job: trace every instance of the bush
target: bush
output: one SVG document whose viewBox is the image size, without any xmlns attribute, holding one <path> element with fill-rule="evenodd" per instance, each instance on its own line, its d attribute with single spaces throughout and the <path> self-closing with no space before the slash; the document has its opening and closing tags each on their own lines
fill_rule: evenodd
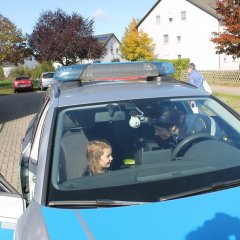
<svg viewBox="0 0 240 240">
<path fill-rule="evenodd" d="M 54 72 L 55 70 L 52 64 L 53 63 L 48 62 L 44 62 L 40 64 L 39 64 L 32 69 L 25 67 L 22 65 L 20 65 L 15 69 L 11 71 L 8 77 L 8 79 L 12 80 L 19 76 L 28 76 L 32 79 L 38 79 L 40 76 L 42 72 Z"/>
<path fill-rule="evenodd" d="M 23 76 L 27 76 L 31 77 L 31 69 L 24 67 L 22 66 L 24 65 L 19 65 L 18 67 L 11 71 L 9 75 L 8 74 L 8 79 L 12 80 L 16 78 L 16 77 Z"/>
<path fill-rule="evenodd" d="M 162 61 L 169 62 L 173 64 L 176 70 L 176 73 L 172 76 L 178 80 L 181 80 L 181 75 L 183 71 L 186 71 L 190 62 L 190 59 L 186 58 L 187 59 L 175 59 L 171 60 L 165 59 L 156 59 L 153 61 Z"/>
<path fill-rule="evenodd" d="M 5 76 L 4 77 L 4 72 L 2 66 L 0 66 L 0 81 L 3 81 Z"/>
<path fill-rule="evenodd" d="M 55 70 L 51 62 L 44 61 L 46 62 L 43 62 L 35 67 L 32 71 L 32 78 L 34 79 L 38 79 L 40 76 L 42 72 L 54 72 Z"/>
</svg>

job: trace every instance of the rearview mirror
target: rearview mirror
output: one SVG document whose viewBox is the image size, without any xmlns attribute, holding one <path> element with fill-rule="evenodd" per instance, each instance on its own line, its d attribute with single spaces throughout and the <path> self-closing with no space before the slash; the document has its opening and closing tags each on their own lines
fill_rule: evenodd
<svg viewBox="0 0 240 240">
<path fill-rule="evenodd" d="M 121 121 L 125 120 L 125 113 L 122 111 L 115 111 L 112 115 L 111 117 L 109 113 L 110 112 L 99 112 L 95 113 L 95 122 L 106 122 L 117 121 Z"/>
</svg>

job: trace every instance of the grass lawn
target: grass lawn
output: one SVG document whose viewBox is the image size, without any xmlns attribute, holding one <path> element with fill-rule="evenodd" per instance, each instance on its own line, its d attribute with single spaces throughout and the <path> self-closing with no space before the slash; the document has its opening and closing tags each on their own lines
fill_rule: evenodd
<svg viewBox="0 0 240 240">
<path fill-rule="evenodd" d="M 215 92 L 213 92 L 213 95 L 219 98 L 230 106 L 235 110 L 240 113 L 240 95 L 233 95 L 221 93 Z"/>
<path fill-rule="evenodd" d="M 213 96 L 214 95 L 219 98 L 223 101 L 225 102 L 238 112 L 240 113 L 240 94 L 239 96 L 235 95 L 226 94 L 215 92 L 213 92 Z M 0 81 L 0 95 L 11 94 L 13 93 L 12 88 L 12 82 L 10 81 Z M 38 81 L 36 80 L 33 81 L 34 87 L 34 91 L 40 90 L 38 88 Z"/>
</svg>

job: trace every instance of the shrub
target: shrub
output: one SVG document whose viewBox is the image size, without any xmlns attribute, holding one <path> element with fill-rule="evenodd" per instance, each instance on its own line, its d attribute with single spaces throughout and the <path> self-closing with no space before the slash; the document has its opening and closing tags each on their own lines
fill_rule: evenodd
<svg viewBox="0 0 240 240">
<path fill-rule="evenodd" d="M 0 81 L 4 80 L 4 76 L 5 78 L 4 73 L 2 66 L 0 66 Z"/>
<path fill-rule="evenodd" d="M 32 79 L 38 79 L 40 76 L 42 72 L 51 72 L 55 71 L 54 67 L 53 67 L 52 63 L 48 62 L 44 62 L 42 63 L 37 65 L 32 69 L 31 69 L 27 67 L 22 66 L 24 65 L 20 65 L 15 69 L 11 71 L 8 77 L 8 79 L 12 80 L 17 77 L 20 76 L 28 76 Z"/>
<path fill-rule="evenodd" d="M 176 70 L 176 73 L 172 76 L 178 80 L 181 80 L 181 75 L 182 71 L 186 71 L 186 69 L 187 69 L 190 62 L 190 59 L 186 58 L 184 59 L 171 59 L 173 60 L 165 59 L 155 59 L 152 61 L 164 61 L 169 62 L 173 64 Z"/>
</svg>

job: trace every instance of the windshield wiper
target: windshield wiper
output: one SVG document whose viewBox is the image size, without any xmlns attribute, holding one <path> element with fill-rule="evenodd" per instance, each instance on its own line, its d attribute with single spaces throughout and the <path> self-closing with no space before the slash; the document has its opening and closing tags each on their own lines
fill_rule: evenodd
<svg viewBox="0 0 240 240">
<path fill-rule="evenodd" d="M 126 201 L 120 201 L 108 199 L 96 199 L 98 200 L 88 201 L 53 201 L 49 202 L 48 206 L 73 206 L 92 207 L 103 207 L 120 206 L 125 206 L 140 205 L 146 203 L 144 202 Z"/>
<path fill-rule="evenodd" d="M 182 192 L 175 194 L 170 195 L 161 197 L 159 200 L 161 201 L 165 201 L 175 199 L 189 196 L 193 196 L 199 194 L 215 191 L 229 188 L 233 187 L 240 186 L 240 181 L 238 180 L 232 180 L 230 181 L 226 181 L 213 183 L 209 186 L 203 187 L 204 188 L 193 189 L 188 191 Z"/>
</svg>

